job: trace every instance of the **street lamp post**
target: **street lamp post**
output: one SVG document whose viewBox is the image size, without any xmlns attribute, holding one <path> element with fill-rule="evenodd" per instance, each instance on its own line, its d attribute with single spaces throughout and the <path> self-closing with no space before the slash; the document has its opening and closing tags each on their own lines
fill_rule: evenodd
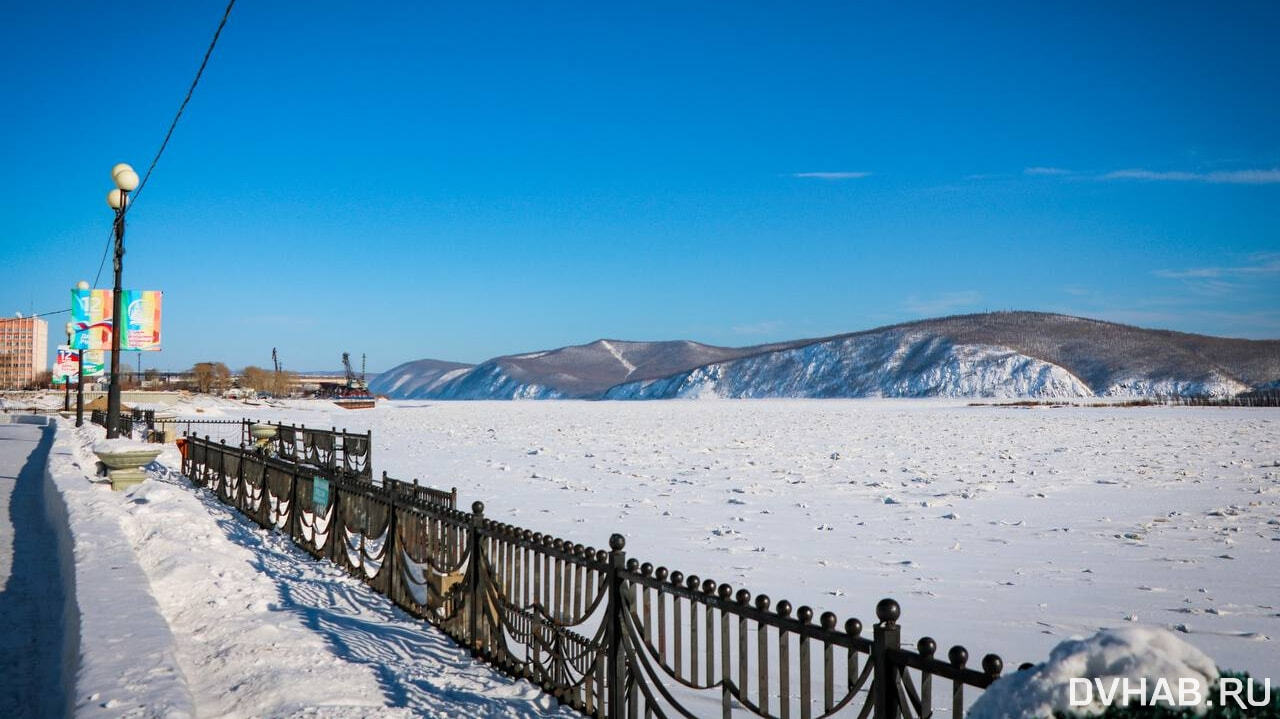
<svg viewBox="0 0 1280 719">
<path fill-rule="evenodd" d="M 76 421 L 75 426 L 79 427 L 83 426 L 83 408 L 84 404 L 83 400 L 84 360 L 84 354 L 88 349 L 78 349 L 79 354 L 78 369 L 77 394 L 76 405 Z M 83 280 L 77 283 L 76 288 L 83 291 L 89 289 L 91 285 L 86 281 Z"/>
<path fill-rule="evenodd" d="M 68 375 L 63 375 L 64 385 L 64 405 L 63 412 L 70 412 L 70 379 Z M 65 327 L 67 339 L 67 346 L 69 350 L 74 349 L 71 347 L 73 328 L 73 324 L 69 321 Z"/>
<path fill-rule="evenodd" d="M 115 211 L 114 233 L 115 237 L 113 262 L 114 276 L 112 327 L 111 377 L 108 390 L 107 423 L 107 438 L 117 438 L 120 412 L 120 391 L 119 358 L 122 332 L 127 331 L 127 319 L 124 313 L 122 283 L 122 262 L 124 251 L 125 218 L 128 202 L 128 194 L 136 189 L 139 183 L 138 176 L 131 166 L 125 163 L 119 163 L 112 168 L 111 176 L 117 188 L 108 193 L 107 202 Z"/>
</svg>

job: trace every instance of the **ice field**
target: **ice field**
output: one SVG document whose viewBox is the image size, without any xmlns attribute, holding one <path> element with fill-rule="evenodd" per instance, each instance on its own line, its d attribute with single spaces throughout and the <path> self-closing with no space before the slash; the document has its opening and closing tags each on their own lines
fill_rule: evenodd
<svg viewBox="0 0 1280 719">
<path fill-rule="evenodd" d="M 875 601 L 889 595 L 902 602 L 904 637 L 933 636 L 941 646 L 964 643 L 972 654 L 999 652 L 1010 666 L 1041 659 L 1063 638 L 1133 623 L 1173 628 L 1226 667 L 1280 676 L 1280 410 L 1152 407 L 978 407 L 959 400 L 777 400 L 771 401 L 565 402 L 392 402 L 361 412 L 311 409 L 303 402 L 278 416 L 314 425 L 374 429 L 375 470 L 459 491 L 460 508 L 482 499 L 489 517 L 600 547 L 614 531 L 627 535 L 629 556 L 815 607 L 872 622 Z"/>
</svg>

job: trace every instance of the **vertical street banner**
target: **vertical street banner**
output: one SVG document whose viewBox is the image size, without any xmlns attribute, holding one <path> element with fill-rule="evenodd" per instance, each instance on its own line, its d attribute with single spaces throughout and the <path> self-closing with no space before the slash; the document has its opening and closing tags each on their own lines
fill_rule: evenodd
<svg viewBox="0 0 1280 719">
<path fill-rule="evenodd" d="M 110 350 L 114 325 L 113 291 L 104 289 L 72 289 L 71 301 L 73 332 L 72 347 L 77 349 L 98 350 Z M 163 292 L 150 290 L 122 290 L 122 299 L 126 321 L 120 349 L 124 351 L 159 351 L 161 347 L 161 324 Z"/>
<path fill-rule="evenodd" d="M 149 290 L 124 290 L 124 299 L 125 315 L 127 319 L 126 333 L 122 338 L 122 349 L 137 351 L 159 351 L 161 347 L 161 322 L 162 292 Z"/>
<path fill-rule="evenodd" d="M 68 377 L 76 376 L 78 372 L 77 364 L 79 360 L 79 352 L 68 346 L 62 345 L 57 348 L 56 360 L 53 370 L 53 379 L 56 384 L 60 384 L 65 381 Z"/>
<path fill-rule="evenodd" d="M 84 366 L 83 375 L 87 378 L 105 375 L 105 360 L 103 351 L 78 350 L 71 346 L 64 345 L 57 347 L 57 355 L 52 374 L 54 384 L 60 384 L 68 378 L 78 378 L 79 369 L 78 364 L 83 358 Z"/>
<path fill-rule="evenodd" d="M 79 350 L 83 363 L 83 374 L 87 378 L 104 376 L 106 374 L 105 361 L 105 354 L 103 351 L 87 350 Z"/>
<path fill-rule="evenodd" d="M 72 347 L 76 349 L 111 350 L 111 339 L 112 291 L 101 289 L 71 289 L 71 319 L 73 326 Z"/>
</svg>

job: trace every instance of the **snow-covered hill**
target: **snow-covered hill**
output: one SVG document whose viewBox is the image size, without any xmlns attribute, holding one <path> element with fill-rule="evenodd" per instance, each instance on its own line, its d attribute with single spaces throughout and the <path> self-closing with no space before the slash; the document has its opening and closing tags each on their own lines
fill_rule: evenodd
<svg viewBox="0 0 1280 719">
<path fill-rule="evenodd" d="M 832 337 L 739 348 L 716 347 L 687 341 L 637 342 L 611 340 L 489 360 L 475 367 L 427 360 L 408 363 L 377 377 L 373 390 L 395 398 L 482 399 L 567 398 L 648 399 L 683 397 L 1046 397 L 1192 395 L 1226 396 L 1280 381 L 1280 342 L 1230 339 L 1146 329 L 1070 316 L 1027 312 L 1003 312 L 932 319 Z"/>
<path fill-rule="evenodd" d="M 491 359 L 462 372 L 456 370 L 463 365 L 455 365 L 447 372 L 438 372 L 433 363 L 423 372 L 413 362 L 401 365 L 378 377 L 371 387 L 374 391 L 396 398 L 473 399 L 540 399 L 597 398 L 611 387 L 625 382 L 665 377 L 699 366 L 784 346 L 775 345 L 741 348 L 719 347 L 688 341 L 642 342 L 601 339 L 588 344 Z"/>
<path fill-rule="evenodd" d="M 686 397 L 763 398 L 792 397 L 817 398 L 843 397 L 1079 397 L 1093 394 L 1088 385 L 1061 367 L 999 347 L 976 345 L 958 345 L 935 335 L 898 331 L 865 338 L 846 337 L 704 366 L 663 379 L 619 385 L 606 392 L 605 399 L 649 399 Z"/>
<path fill-rule="evenodd" d="M 429 359 L 423 359 L 405 363 L 379 375 L 369 382 L 369 390 L 375 394 L 401 398 L 425 396 L 441 384 L 462 374 L 473 367 L 473 365 Z"/>
</svg>

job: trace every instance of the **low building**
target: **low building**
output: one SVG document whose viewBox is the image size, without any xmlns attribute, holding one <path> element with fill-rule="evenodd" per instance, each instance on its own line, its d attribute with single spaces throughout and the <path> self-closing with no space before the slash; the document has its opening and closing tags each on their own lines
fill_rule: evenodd
<svg viewBox="0 0 1280 719">
<path fill-rule="evenodd" d="M 0 318 L 0 389 L 21 389 L 27 386 L 48 369 L 48 323 L 37 317 L 24 317 L 19 313 L 14 317 Z"/>
</svg>

